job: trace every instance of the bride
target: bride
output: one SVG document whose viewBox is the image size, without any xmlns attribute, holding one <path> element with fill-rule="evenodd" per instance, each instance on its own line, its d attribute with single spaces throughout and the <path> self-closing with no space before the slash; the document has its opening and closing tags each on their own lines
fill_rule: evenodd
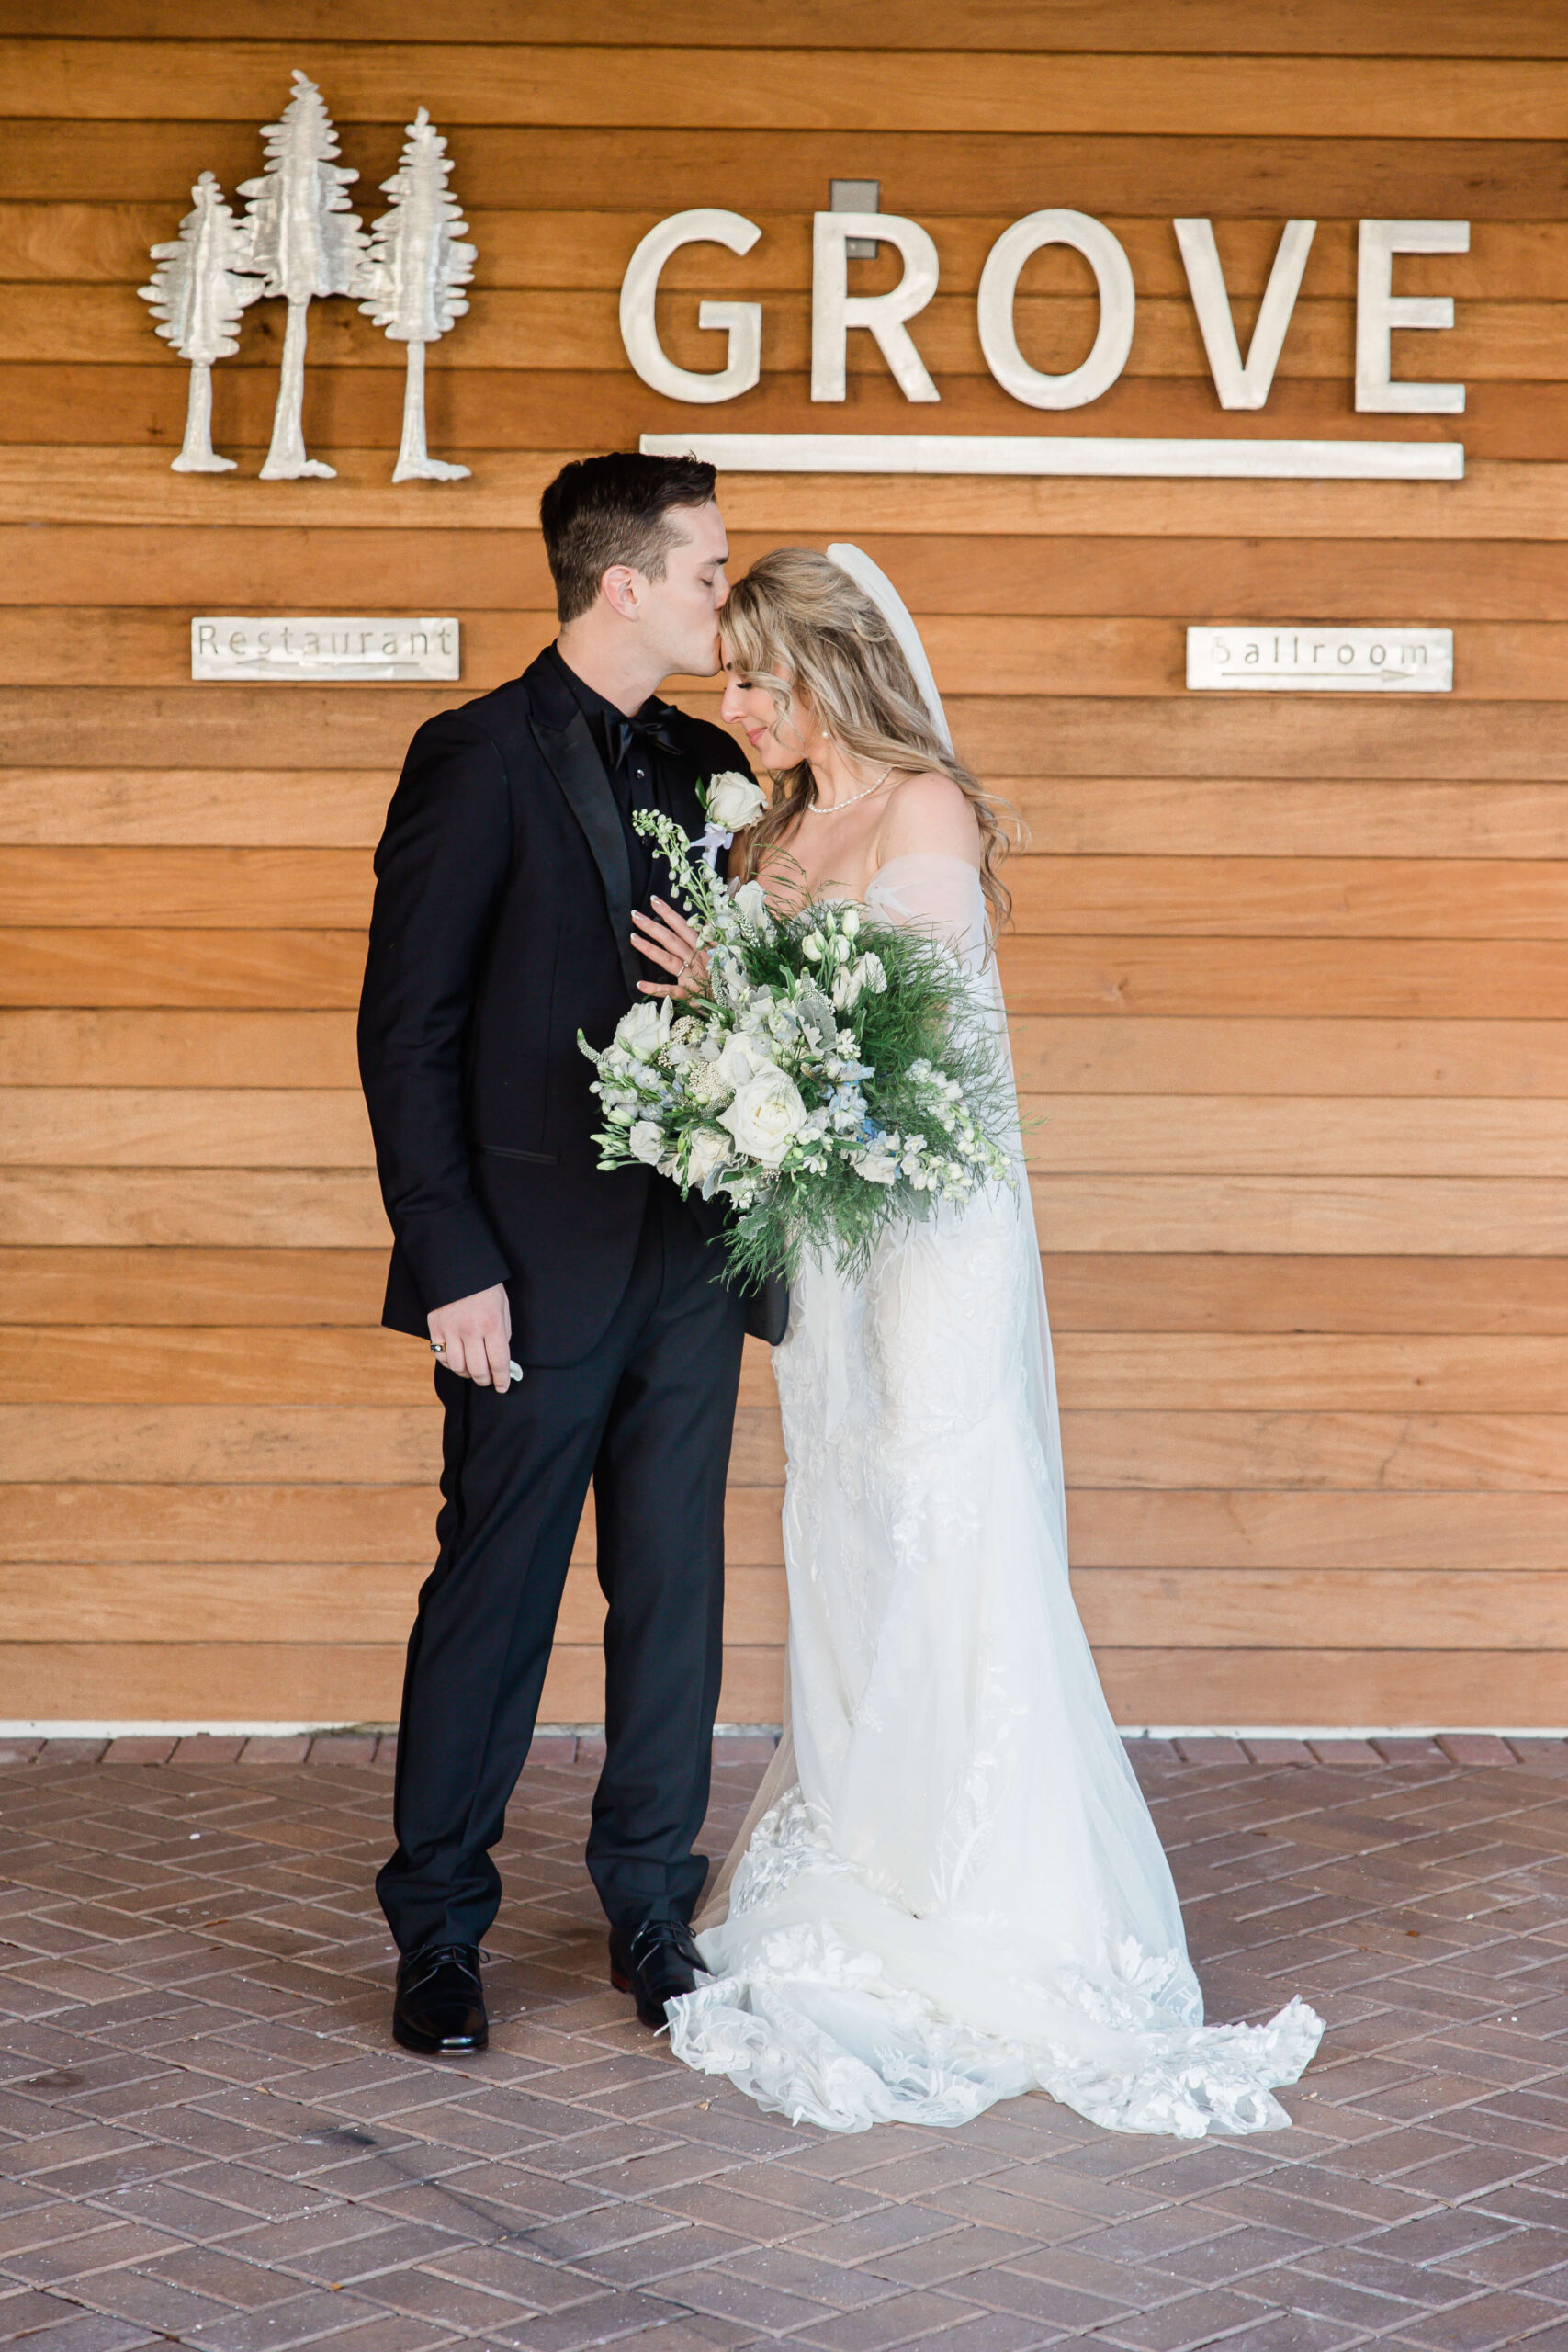
<svg viewBox="0 0 1568 2352">
<path fill-rule="evenodd" d="M 1016 1126 L 1016 1183 L 886 1238 L 861 1281 L 811 1262 L 794 1290 L 788 1336 L 773 1355 L 788 1461 L 783 1526 L 789 1596 L 788 1724 L 739 1841 L 695 1927 L 708 1978 L 668 2008 L 672 2050 L 691 2067 L 728 2077 L 767 2109 L 844 2132 L 888 2120 L 955 2126 L 998 2100 L 1039 2086 L 1103 2127 L 1186 2136 L 1280 2128 L 1290 2120 L 1269 2087 L 1296 2080 L 1316 2049 L 1322 2021 L 1297 1998 L 1267 2025 L 1206 2027 L 1168 1863 L 1100 1690 L 1069 1589 L 1059 1427 L 1038 1252 Z M 929 929 L 948 943 L 1002 1024 L 993 944 L 1009 906 L 998 871 L 1006 842 L 995 805 L 954 753 L 918 632 L 891 584 L 859 549 L 772 552 L 733 589 L 721 616 L 725 721 L 739 724 L 774 783 L 772 805 L 731 854 L 732 872 L 759 876 L 773 894 L 852 897 L 878 919 Z M 682 982 L 696 939 L 667 909 L 639 922 L 639 945 Z"/>
</svg>

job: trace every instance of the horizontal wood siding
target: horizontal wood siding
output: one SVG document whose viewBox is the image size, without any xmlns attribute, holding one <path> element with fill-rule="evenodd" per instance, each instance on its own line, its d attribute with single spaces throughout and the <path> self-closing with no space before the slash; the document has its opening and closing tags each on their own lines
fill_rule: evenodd
<svg viewBox="0 0 1568 2352">
<path fill-rule="evenodd" d="M 394 1713 L 405 1626 L 429 1559 L 438 1430 L 426 1356 L 377 1324 L 387 1238 L 352 1049 L 373 847 L 401 750 L 418 719 L 513 673 L 552 629 L 536 502 L 565 456 L 678 429 L 1464 438 L 1462 484 L 733 478 L 723 488 L 738 568 L 779 541 L 855 537 L 896 577 L 921 621 L 961 746 L 1030 828 L 1004 958 L 1062 1387 L 1076 1590 L 1117 1713 L 1125 1723 L 1568 1724 L 1568 20 L 1557 0 L 1337 0 L 1261 12 L 1234 0 L 887 0 L 870 25 L 826 0 L 560 1 L 437 0 L 393 40 L 370 0 L 233 0 L 220 35 L 164 0 L 10 1 L 0 58 L 0 1716 L 66 1719 L 383 1719 Z M 479 258 L 471 313 L 430 357 L 431 446 L 473 466 L 469 482 L 393 487 L 402 356 L 346 301 L 311 310 L 305 430 L 337 481 L 262 484 L 283 316 L 258 303 L 214 379 L 214 435 L 237 474 L 174 476 L 187 379 L 135 294 L 204 166 L 234 189 L 299 65 L 321 81 L 368 217 L 417 102 L 447 132 Z M 1104 218 L 1133 259 L 1139 311 L 1127 372 L 1089 411 L 1021 410 L 985 373 L 973 294 L 995 236 L 1043 202 Z M 933 232 L 942 283 L 914 331 L 943 396 L 940 421 L 905 402 L 867 336 L 852 337 L 846 405 L 809 405 L 810 212 L 851 173 Z M 1184 626 L 1242 617 L 1447 624 L 1457 635 L 1451 699 L 1188 696 Z M 192 685 L 192 613 L 321 609 L 455 611 L 465 626 L 460 688 Z M 766 301 L 762 381 L 722 410 L 683 408 L 639 384 L 620 348 L 615 297 L 632 247 L 663 214 L 699 203 L 743 209 L 764 232 L 751 255 L 682 253 L 665 272 L 660 332 L 677 361 L 711 366 L 699 296 Z M 780 1691 L 782 1444 L 766 1353 L 748 1350 L 733 1464 L 725 1718 L 774 1720 Z M 1352 404 L 1356 222 L 1362 216 L 1469 218 L 1470 254 L 1401 260 L 1400 291 L 1452 293 L 1455 330 L 1397 340 L 1401 376 L 1467 383 L 1464 418 L 1358 416 Z M 1245 347 L 1283 218 L 1320 224 L 1267 409 L 1219 411 L 1169 222 L 1213 217 Z M 1073 366 L 1095 331 L 1087 269 L 1063 250 L 1029 266 L 1018 331 L 1036 366 Z M 603 1706 L 591 1511 L 571 1571 L 544 1715 L 593 1721 Z"/>
</svg>

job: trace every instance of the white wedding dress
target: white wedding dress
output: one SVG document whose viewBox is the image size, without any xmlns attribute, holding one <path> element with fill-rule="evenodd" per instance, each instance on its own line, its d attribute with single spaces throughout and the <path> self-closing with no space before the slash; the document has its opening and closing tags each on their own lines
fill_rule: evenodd
<svg viewBox="0 0 1568 2352">
<path fill-rule="evenodd" d="M 710 1979 L 670 2007 L 671 2048 L 692 2067 L 728 2077 L 767 2109 L 844 2132 L 888 2120 L 956 2126 L 997 2101 L 1039 2086 L 1100 2126 L 1187 2137 L 1280 2128 L 1290 2120 L 1269 2087 L 1296 2080 L 1316 2049 L 1322 2021 L 1298 1999 L 1266 2025 L 1206 2027 L 1168 1866 L 1103 1697 L 1069 1590 L 1059 1429 L 1039 1260 L 1020 1148 L 1016 1183 L 888 1236 L 860 1282 L 813 1262 L 794 1291 L 788 1337 L 773 1354 L 789 1463 L 783 1526 L 789 1594 L 788 1725 L 741 1838 L 696 1927 Z M 954 856 L 915 854 L 884 866 L 866 895 L 874 915 L 935 930 L 958 948 L 978 990 L 1002 1012 L 977 876 Z"/>
</svg>

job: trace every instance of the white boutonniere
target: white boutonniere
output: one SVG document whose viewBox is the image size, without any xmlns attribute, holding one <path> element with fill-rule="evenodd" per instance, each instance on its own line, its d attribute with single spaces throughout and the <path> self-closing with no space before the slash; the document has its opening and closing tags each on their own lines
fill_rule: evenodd
<svg viewBox="0 0 1568 2352">
<path fill-rule="evenodd" d="M 696 853 L 705 859 L 711 872 L 716 873 L 718 855 L 731 846 L 735 834 L 755 821 L 768 804 L 760 787 L 750 775 L 737 771 L 725 771 L 714 776 L 698 791 L 706 821 L 703 836 L 695 844 Z"/>
</svg>

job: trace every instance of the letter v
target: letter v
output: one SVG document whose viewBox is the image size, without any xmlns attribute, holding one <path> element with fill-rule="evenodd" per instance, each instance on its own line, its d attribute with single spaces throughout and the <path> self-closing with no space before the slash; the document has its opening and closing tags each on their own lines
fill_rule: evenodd
<svg viewBox="0 0 1568 2352">
<path fill-rule="evenodd" d="M 1291 220 L 1282 232 L 1245 364 L 1241 357 L 1230 300 L 1210 220 L 1191 218 L 1173 221 L 1213 380 L 1223 409 L 1257 411 L 1266 404 L 1317 224 L 1313 220 Z"/>
</svg>

